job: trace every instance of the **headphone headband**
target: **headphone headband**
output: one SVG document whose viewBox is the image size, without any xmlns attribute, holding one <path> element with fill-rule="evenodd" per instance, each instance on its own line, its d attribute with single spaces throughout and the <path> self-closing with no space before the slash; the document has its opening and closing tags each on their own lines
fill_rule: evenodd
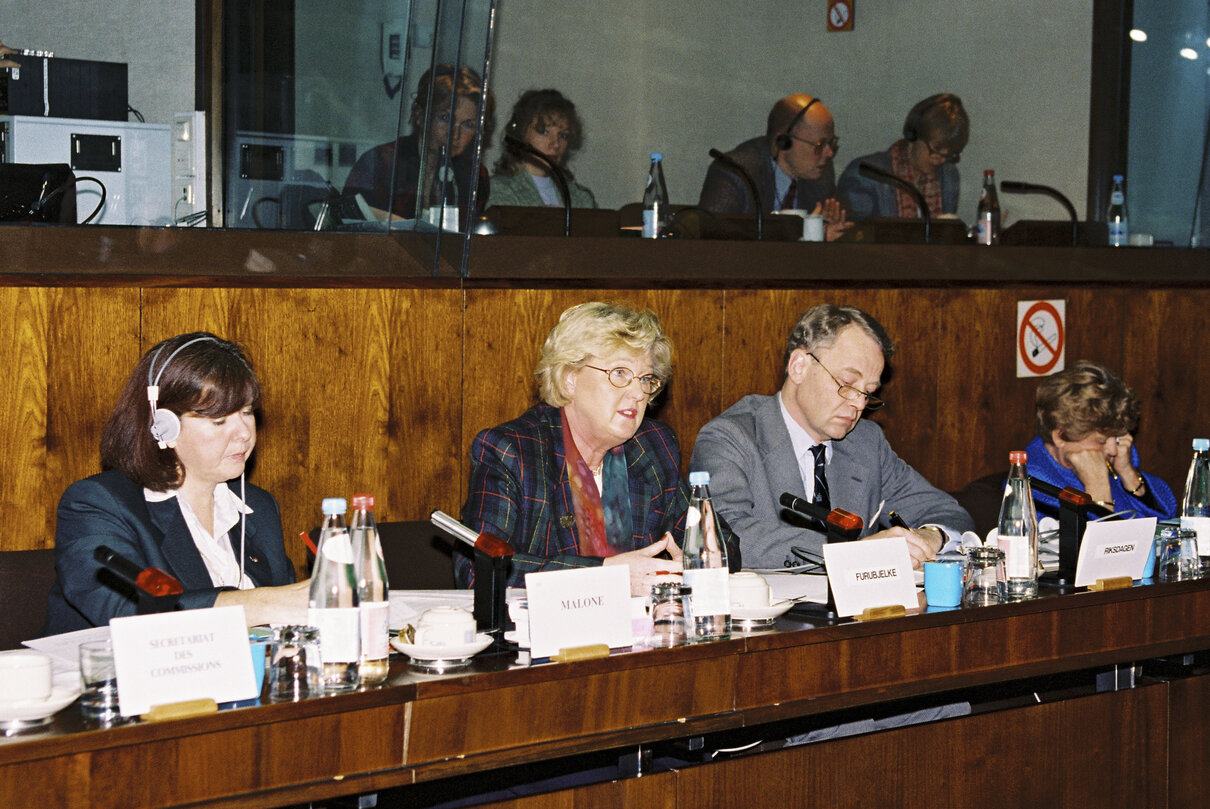
<svg viewBox="0 0 1210 809">
<path fill-rule="evenodd" d="M 775 138 L 775 144 L 780 151 L 785 151 L 791 148 L 793 139 L 790 133 L 799 121 L 813 105 L 820 101 L 820 97 L 813 97 L 810 101 L 798 110 L 783 131 Z"/>
<path fill-rule="evenodd" d="M 188 346 L 200 342 L 209 341 L 219 343 L 218 339 L 212 336 L 199 336 L 186 341 L 174 349 L 168 356 L 160 367 L 158 373 L 155 372 L 155 365 L 166 344 L 162 344 L 156 351 L 149 364 L 147 393 L 151 414 L 150 432 L 160 449 L 170 448 L 179 435 L 181 426 L 179 416 L 171 410 L 157 407 L 159 395 L 159 383 L 166 369 L 177 355 Z"/>
</svg>

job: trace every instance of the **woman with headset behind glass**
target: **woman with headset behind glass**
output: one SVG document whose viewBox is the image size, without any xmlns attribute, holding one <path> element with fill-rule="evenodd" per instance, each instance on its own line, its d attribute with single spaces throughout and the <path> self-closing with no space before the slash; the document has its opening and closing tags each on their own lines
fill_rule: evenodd
<svg viewBox="0 0 1210 809">
<path fill-rule="evenodd" d="M 960 182 L 957 164 L 969 139 L 970 120 L 960 98 L 949 92 L 928 97 L 915 104 L 906 117 L 901 138 L 885 151 L 858 157 L 849 163 L 838 182 L 838 191 L 852 219 L 858 220 L 875 217 L 921 218 L 917 203 L 907 191 L 860 174 L 860 165 L 864 162 L 909 182 L 921 191 L 932 217 L 956 213 L 959 201 Z"/>
<path fill-rule="evenodd" d="M 308 582 L 294 583 L 294 569 L 285 551 L 278 504 L 268 492 L 244 483 L 243 474 L 256 442 L 256 413 L 262 394 L 250 361 L 238 346 L 208 333 L 198 332 L 169 338 L 150 349 L 135 367 L 104 427 L 100 444 L 103 472 L 70 485 L 58 505 L 55 548 L 57 578 L 49 597 L 45 635 L 108 624 L 111 618 L 139 612 L 135 588 L 93 558 L 98 547 L 105 546 L 141 569 L 156 567 L 180 581 L 184 591 L 174 597 L 180 609 L 243 605 L 248 624 L 298 622 L 306 615 Z"/>
</svg>

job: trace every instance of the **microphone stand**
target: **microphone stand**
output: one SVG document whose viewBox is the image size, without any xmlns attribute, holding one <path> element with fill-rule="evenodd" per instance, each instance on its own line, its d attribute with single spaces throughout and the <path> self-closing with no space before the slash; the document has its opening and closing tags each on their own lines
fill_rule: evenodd
<svg viewBox="0 0 1210 809">
<path fill-rule="evenodd" d="M 470 546 L 473 550 L 474 580 L 474 614 L 478 628 L 486 633 L 499 633 L 498 642 L 502 637 L 505 621 L 505 600 L 509 570 L 514 550 L 504 539 L 487 532 L 479 534 L 440 510 L 435 510 L 430 517 L 431 523 L 456 539 Z"/>
<path fill-rule="evenodd" d="M 713 158 L 739 174 L 746 184 L 752 197 L 756 214 L 756 241 L 763 241 L 763 210 L 757 187 L 753 179 L 746 170 L 736 161 L 717 149 L 711 148 L 708 153 Z"/>
<path fill-rule="evenodd" d="M 1079 551 L 1090 513 L 1108 517 L 1112 512 L 1094 503 L 1087 493 L 1073 487 L 1061 488 L 1031 476 L 1031 487 L 1058 499 L 1060 507 L 1059 565 L 1056 571 L 1043 574 L 1041 580 L 1061 588 L 1070 588 L 1074 586 Z"/>
<path fill-rule="evenodd" d="M 821 506 L 809 502 L 785 491 L 779 498 L 779 503 L 785 508 L 796 513 L 810 517 L 821 523 L 827 528 L 827 543 L 852 541 L 858 539 L 864 526 L 863 520 L 858 516 L 841 509 L 826 510 Z M 836 623 L 839 619 L 832 591 L 826 576 L 826 565 L 825 570 L 825 584 L 827 591 L 827 599 L 825 603 L 801 602 L 795 605 L 790 611 L 817 621 L 830 624 Z"/>
<path fill-rule="evenodd" d="M 1049 186 L 1018 181 L 1003 180 L 1000 185 L 1002 191 L 1006 193 L 1028 194 L 1034 193 L 1047 195 L 1059 201 L 1065 208 L 1072 222 L 1072 246 L 1078 246 L 1078 217 L 1074 207 L 1068 198 L 1056 189 Z"/>
<path fill-rule="evenodd" d="M 559 167 L 544 154 L 529 144 L 510 135 L 506 134 L 503 139 L 507 145 L 538 160 L 546 166 L 562 193 L 564 205 L 564 227 L 565 237 L 570 237 L 571 209 L 572 208 L 569 187 L 560 167 Z"/>
<path fill-rule="evenodd" d="M 931 215 L 924 197 L 918 188 L 911 183 L 895 175 L 864 161 L 859 164 L 859 173 L 876 181 L 896 186 L 908 192 L 916 203 L 924 223 L 924 241 L 926 245 L 931 244 Z"/>
</svg>

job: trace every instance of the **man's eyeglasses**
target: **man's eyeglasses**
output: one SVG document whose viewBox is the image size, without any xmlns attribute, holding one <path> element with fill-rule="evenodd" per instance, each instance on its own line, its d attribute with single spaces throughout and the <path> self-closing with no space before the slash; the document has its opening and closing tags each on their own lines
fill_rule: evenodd
<svg viewBox="0 0 1210 809">
<path fill-rule="evenodd" d="M 813 353 L 807 352 L 838 386 L 838 393 L 844 400 L 857 401 L 864 398 L 865 403 L 863 408 L 867 411 L 873 411 L 883 407 L 885 403 L 882 399 L 841 382 L 823 365 Z"/>
<path fill-rule="evenodd" d="M 961 151 L 953 152 L 943 151 L 932 146 L 927 140 L 921 139 L 921 141 L 925 146 L 930 156 L 942 158 L 946 162 L 956 164 L 960 161 Z"/>
<path fill-rule="evenodd" d="M 618 367 L 607 369 L 585 364 L 585 367 L 604 372 L 611 383 L 615 388 L 627 388 L 636 377 L 633 371 L 625 367 Z M 637 377 L 641 391 L 649 396 L 653 396 L 662 388 L 664 381 L 653 374 Z"/>
<path fill-rule="evenodd" d="M 834 155 L 838 153 L 839 137 L 835 136 L 817 141 L 811 141 L 791 134 L 790 137 L 797 141 L 805 144 L 811 148 L 817 156 L 822 154 L 825 148 L 830 149 Z"/>
</svg>

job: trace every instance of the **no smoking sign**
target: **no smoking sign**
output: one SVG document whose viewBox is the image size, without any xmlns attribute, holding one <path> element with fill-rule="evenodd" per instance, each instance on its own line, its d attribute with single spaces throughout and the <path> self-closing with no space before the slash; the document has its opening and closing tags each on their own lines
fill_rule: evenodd
<svg viewBox="0 0 1210 809">
<path fill-rule="evenodd" d="M 1018 301 L 1016 349 L 1018 378 L 1044 376 L 1065 369 L 1065 300 Z"/>
</svg>

